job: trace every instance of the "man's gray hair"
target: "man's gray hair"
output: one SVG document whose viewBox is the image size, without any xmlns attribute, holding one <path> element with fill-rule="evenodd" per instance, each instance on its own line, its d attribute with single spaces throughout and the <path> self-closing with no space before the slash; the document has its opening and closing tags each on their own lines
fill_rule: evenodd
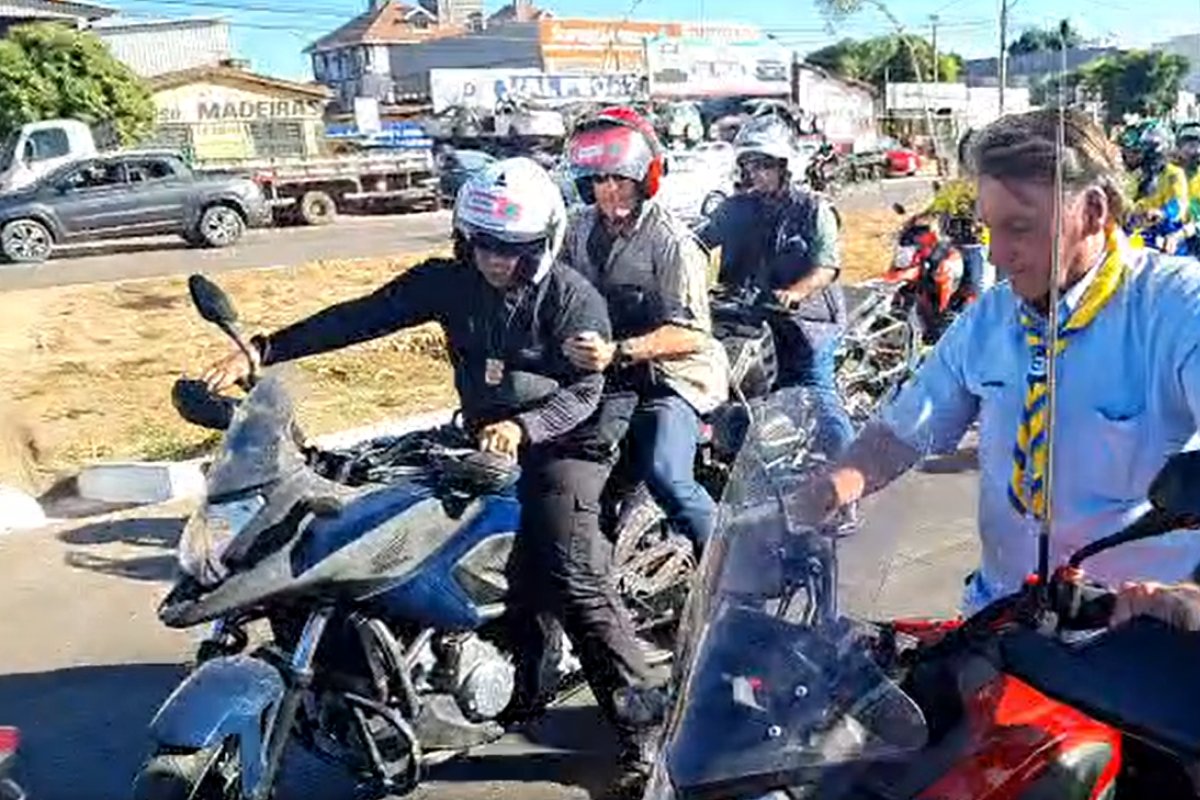
<svg viewBox="0 0 1200 800">
<path fill-rule="evenodd" d="M 967 170 L 972 173 L 1001 180 L 1053 183 L 1055 178 L 1057 139 L 1060 116 L 1059 110 L 1046 108 L 1000 118 L 972 136 Z M 1119 150 L 1105 135 L 1103 130 L 1087 116 L 1077 111 L 1069 110 L 1062 115 L 1064 126 L 1063 174 L 1065 189 L 1073 193 L 1095 186 L 1105 191 L 1112 218 L 1123 219 L 1127 204 L 1123 190 L 1124 172 Z"/>
</svg>

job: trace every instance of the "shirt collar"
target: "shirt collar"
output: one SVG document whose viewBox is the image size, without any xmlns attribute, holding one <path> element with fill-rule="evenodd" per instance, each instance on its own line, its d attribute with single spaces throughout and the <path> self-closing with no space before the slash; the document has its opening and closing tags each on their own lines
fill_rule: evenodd
<svg viewBox="0 0 1200 800">
<path fill-rule="evenodd" d="M 1088 287 L 1092 284 L 1108 255 L 1107 250 L 1102 250 L 1096 261 L 1081 279 L 1060 295 L 1059 302 L 1059 314 L 1060 320 L 1064 320 L 1076 309 Z M 1023 302 L 1022 307 L 1036 318 L 1044 319 L 1045 315 L 1028 304 Z"/>
</svg>

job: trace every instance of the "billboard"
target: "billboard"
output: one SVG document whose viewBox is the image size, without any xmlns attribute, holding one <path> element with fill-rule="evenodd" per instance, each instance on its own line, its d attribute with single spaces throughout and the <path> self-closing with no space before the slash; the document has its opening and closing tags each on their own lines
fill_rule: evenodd
<svg viewBox="0 0 1200 800">
<path fill-rule="evenodd" d="M 775 43 L 760 41 L 726 42 L 680 37 L 656 37 L 645 44 L 651 78 L 651 93 L 658 97 L 692 97 L 730 95 L 752 95 L 777 96 L 790 94 L 792 53 Z"/>
<path fill-rule="evenodd" d="M 539 39 L 544 67 L 551 71 L 611 70 L 637 72 L 645 72 L 645 40 L 663 37 L 689 37 L 703 35 L 714 41 L 754 41 L 762 36 L 757 26 L 729 24 L 707 24 L 626 20 L 622 21 L 562 18 L 550 18 L 539 22 Z"/>
<path fill-rule="evenodd" d="M 454 106 L 466 106 L 488 111 L 493 111 L 500 100 L 519 99 L 534 101 L 547 106 L 565 105 L 582 101 L 607 102 L 622 102 L 646 97 L 645 76 L 636 73 L 578 74 L 544 72 L 532 68 L 492 69 L 430 69 L 430 97 L 435 113 Z"/>
</svg>

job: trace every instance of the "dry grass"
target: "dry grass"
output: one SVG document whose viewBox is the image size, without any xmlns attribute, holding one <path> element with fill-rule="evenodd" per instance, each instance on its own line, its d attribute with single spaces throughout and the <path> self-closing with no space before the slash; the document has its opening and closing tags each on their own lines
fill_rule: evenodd
<svg viewBox="0 0 1200 800">
<path fill-rule="evenodd" d="M 23 336 L 10 336 L 0 364 L 0 375 L 9 397 L 0 434 L 0 480 L 39 489 L 56 475 L 95 459 L 146 458 L 174 459 L 205 451 L 216 437 L 179 419 L 170 402 L 170 385 L 182 374 L 194 375 L 230 348 L 222 333 L 198 318 L 190 305 L 183 277 L 105 285 L 36 290 L 0 295 L 0 318 L 8 320 L 23 309 L 38 308 L 33 320 L 25 313 Z M 304 401 L 299 409 L 305 430 L 317 434 L 454 402 L 449 367 L 442 352 L 440 331 L 424 328 L 373 342 L 347 351 L 309 359 L 301 364 Z M 320 262 L 296 268 L 245 271 L 221 276 L 221 282 L 233 299 L 249 329 L 273 329 L 337 301 L 366 293 L 415 261 L 374 259 L 354 262 Z M 16 442 L 26 439 L 36 441 L 37 471 L 28 470 L 35 453 Z"/>
<path fill-rule="evenodd" d="M 183 373 L 194 375 L 230 347 L 221 332 L 199 319 L 191 307 L 183 277 L 89 286 L 24 291 L 0 295 L 0 384 L 8 390 L 0 402 L 0 481 L 41 490 L 57 476 L 91 460 L 130 458 L 172 459 L 203 453 L 218 437 L 180 420 L 170 404 L 170 384 Z M 319 434 L 454 403 L 454 396 L 439 330 L 422 328 L 300 363 L 304 401 L 298 405 L 304 430 Z M 254 270 L 223 274 L 220 281 L 235 302 L 248 330 L 275 328 L 337 301 L 366 293 L 416 261 L 408 258 L 318 262 L 295 268 Z M 896 219 L 890 212 L 846 212 L 846 279 L 854 281 L 878 275 L 888 261 Z"/>
</svg>

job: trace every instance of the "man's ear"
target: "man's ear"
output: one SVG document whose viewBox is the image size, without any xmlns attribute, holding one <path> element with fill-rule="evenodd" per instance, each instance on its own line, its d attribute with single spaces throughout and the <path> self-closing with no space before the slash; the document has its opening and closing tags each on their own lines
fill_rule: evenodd
<svg viewBox="0 0 1200 800">
<path fill-rule="evenodd" d="M 1083 231 L 1085 235 L 1092 236 L 1102 233 L 1106 230 L 1110 213 L 1108 198 L 1103 190 L 1097 187 L 1088 189 L 1083 198 Z"/>
</svg>

